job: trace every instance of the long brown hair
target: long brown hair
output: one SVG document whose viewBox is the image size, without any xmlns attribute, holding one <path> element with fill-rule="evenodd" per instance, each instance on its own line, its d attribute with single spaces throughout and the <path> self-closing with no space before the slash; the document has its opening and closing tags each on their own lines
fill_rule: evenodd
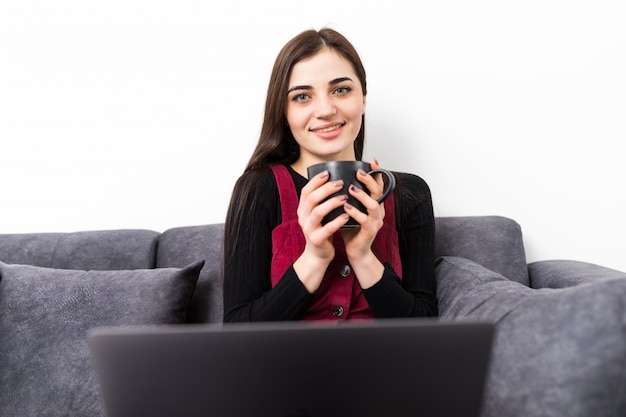
<svg viewBox="0 0 626 417">
<path fill-rule="evenodd" d="M 225 263 L 231 262 L 237 245 L 242 242 L 237 242 L 241 217 L 249 214 L 243 210 L 249 210 L 255 206 L 257 195 L 251 195 L 257 187 L 261 177 L 271 164 L 291 164 L 299 159 L 300 149 L 290 130 L 286 116 L 288 85 L 293 67 L 299 62 L 316 54 L 326 48 L 335 51 L 351 63 L 360 82 L 364 97 L 366 93 L 366 73 L 359 55 L 353 45 L 340 33 L 330 28 L 323 28 L 319 31 L 309 30 L 300 33 L 285 44 L 275 60 L 268 87 L 263 122 L 258 143 L 246 167 L 242 176 L 235 185 L 225 223 L 224 242 Z M 365 127 L 365 116 L 363 115 L 360 130 L 354 142 L 356 160 L 362 159 L 364 147 Z"/>
</svg>

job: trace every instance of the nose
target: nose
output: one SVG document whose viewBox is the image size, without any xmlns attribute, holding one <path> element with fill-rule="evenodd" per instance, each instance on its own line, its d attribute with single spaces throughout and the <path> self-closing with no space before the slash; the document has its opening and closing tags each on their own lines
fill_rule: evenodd
<svg viewBox="0 0 626 417">
<path fill-rule="evenodd" d="M 337 113 L 335 105 L 331 97 L 318 97 L 317 103 L 315 110 L 315 117 L 322 119 L 334 116 Z"/>
</svg>

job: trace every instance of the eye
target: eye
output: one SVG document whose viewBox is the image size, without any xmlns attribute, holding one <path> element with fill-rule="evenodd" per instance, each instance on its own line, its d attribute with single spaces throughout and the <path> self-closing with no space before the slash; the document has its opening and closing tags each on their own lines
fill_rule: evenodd
<svg viewBox="0 0 626 417">
<path fill-rule="evenodd" d="M 302 93 L 300 94 L 294 95 L 291 100 L 297 103 L 302 103 L 307 102 L 310 98 L 311 97 L 307 94 Z"/>
<path fill-rule="evenodd" d="M 333 91 L 337 95 L 342 96 L 347 94 L 351 92 L 353 88 L 349 87 L 339 87 Z"/>
</svg>

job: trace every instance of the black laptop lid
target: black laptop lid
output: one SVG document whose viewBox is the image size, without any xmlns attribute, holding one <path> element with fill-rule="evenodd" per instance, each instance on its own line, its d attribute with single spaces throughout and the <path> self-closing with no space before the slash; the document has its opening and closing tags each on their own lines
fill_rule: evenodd
<svg viewBox="0 0 626 417">
<path fill-rule="evenodd" d="M 166 416 L 265 417 L 378 417 L 427 416 L 477 417 L 480 411 L 493 336 L 493 325 L 487 323 L 445 322 L 433 319 L 403 319 L 395 320 L 357 321 L 334 324 L 323 322 L 303 322 L 215 325 L 197 325 L 95 329 L 88 337 L 108 417 Z"/>
</svg>

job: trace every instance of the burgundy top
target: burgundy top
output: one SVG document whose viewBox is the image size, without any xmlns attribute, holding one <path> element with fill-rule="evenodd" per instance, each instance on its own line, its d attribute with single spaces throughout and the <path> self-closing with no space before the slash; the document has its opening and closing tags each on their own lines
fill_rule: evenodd
<svg viewBox="0 0 626 417">
<path fill-rule="evenodd" d="M 331 262 L 317 291 L 303 318 L 307 320 L 332 320 L 372 318 L 372 312 L 364 296 L 358 281 L 347 259 L 344 242 L 340 230 L 334 234 L 335 257 Z M 282 223 L 272 231 L 272 241 L 273 253 L 271 271 L 272 288 L 276 285 L 286 271 L 304 251 L 305 237 L 298 222 L 297 211 L 299 200 L 292 177 L 284 165 L 272 165 L 272 169 L 277 183 L 282 211 Z M 399 277 L 401 277 L 402 265 L 400 261 L 397 232 L 395 228 L 395 209 L 392 194 L 384 203 L 386 216 L 382 227 L 375 239 L 372 249 L 377 258 L 383 263 L 388 262 Z"/>
</svg>

